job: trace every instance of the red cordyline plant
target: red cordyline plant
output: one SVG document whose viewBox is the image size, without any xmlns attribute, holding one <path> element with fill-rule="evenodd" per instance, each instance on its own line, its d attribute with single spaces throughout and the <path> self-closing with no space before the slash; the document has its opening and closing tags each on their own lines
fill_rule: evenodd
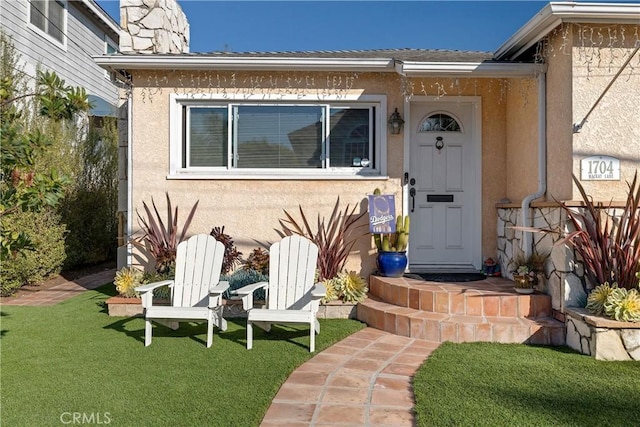
<svg viewBox="0 0 640 427">
<path fill-rule="evenodd" d="M 605 283 L 617 283 L 619 287 L 629 289 L 636 288 L 638 284 L 636 274 L 640 257 L 640 185 L 638 185 L 638 175 L 637 170 L 631 183 L 627 183 L 629 188 L 625 205 L 620 215 L 616 215 L 616 210 L 611 207 L 611 202 L 607 207 L 601 203 L 595 204 L 590 196 L 588 196 L 577 178 L 573 176 L 574 181 L 578 187 L 584 203 L 584 211 L 576 211 L 562 203 L 563 208 L 567 214 L 575 230 L 567 234 L 558 244 L 569 243 L 583 260 L 585 267 L 585 273 L 593 286 Z"/>
<path fill-rule="evenodd" d="M 148 250 L 155 261 L 155 270 L 159 273 L 169 273 L 175 264 L 177 245 L 184 240 L 187 231 L 197 208 L 199 201 L 194 204 L 183 226 L 182 231 L 178 238 L 178 207 L 173 213 L 169 195 L 170 194 L 166 193 L 167 207 L 167 221 L 165 225 L 152 198 L 153 212 L 144 201 L 143 206 L 146 215 L 146 219 L 136 210 L 140 226 L 145 234 L 139 238 L 132 241 L 133 244 L 144 249 Z"/>
<path fill-rule="evenodd" d="M 360 227 L 356 224 L 367 212 L 355 215 L 356 205 L 351 208 L 348 204 L 343 211 L 339 210 L 340 197 L 338 197 L 331 215 L 327 221 L 318 214 L 316 227 L 313 231 L 301 206 L 299 208 L 302 224 L 300 224 L 284 209 L 287 219 L 279 219 L 283 232 L 277 231 L 282 236 L 296 234 L 306 237 L 315 243 L 319 248 L 318 260 L 319 280 L 325 280 L 334 278 L 344 269 L 347 259 L 357 240 L 366 234 L 353 236 L 354 230 Z"/>
</svg>

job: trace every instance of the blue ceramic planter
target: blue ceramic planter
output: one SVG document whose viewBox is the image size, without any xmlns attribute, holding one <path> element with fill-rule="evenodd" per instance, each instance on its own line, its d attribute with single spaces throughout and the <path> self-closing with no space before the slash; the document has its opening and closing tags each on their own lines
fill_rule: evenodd
<svg viewBox="0 0 640 427">
<path fill-rule="evenodd" d="M 382 251 L 378 252 L 377 263 L 379 274 L 386 277 L 393 277 L 395 278 L 402 277 L 405 271 L 407 264 L 406 252 L 386 252 Z"/>
</svg>

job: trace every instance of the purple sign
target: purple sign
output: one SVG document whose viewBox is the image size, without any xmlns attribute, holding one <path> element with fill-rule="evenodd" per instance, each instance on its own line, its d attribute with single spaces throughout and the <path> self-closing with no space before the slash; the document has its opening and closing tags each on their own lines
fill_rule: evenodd
<svg viewBox="0 0 640 427">
<path fill-rule="evenodd" d="M 395 215 L 395 199 L 394 195 L 368 195 L 368 202 L 369 224 L 371 233 L 394 233 L 396 230 Z"/>
</svg>

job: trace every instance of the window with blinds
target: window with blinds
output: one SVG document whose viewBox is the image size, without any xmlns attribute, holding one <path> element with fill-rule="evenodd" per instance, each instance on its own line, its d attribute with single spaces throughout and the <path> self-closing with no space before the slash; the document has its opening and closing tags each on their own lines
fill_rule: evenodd
<svg viewBox="0 0 640 427">
<path fill-rule="evenodd" d="M 272 170 L 308 170 L 327 171 L 346 169 L 375 173 L 374 153 L 376 148 L 375 129 L 377 105 L 352 103 L 343 105 L 329 104 L 316 105 L 260 104 L 232 104 L 220 105 L 190 103 L 182 106 L 182 155 L 181 166 L 183 170 L 253 170 L 257 171 Z"/>
</svg>

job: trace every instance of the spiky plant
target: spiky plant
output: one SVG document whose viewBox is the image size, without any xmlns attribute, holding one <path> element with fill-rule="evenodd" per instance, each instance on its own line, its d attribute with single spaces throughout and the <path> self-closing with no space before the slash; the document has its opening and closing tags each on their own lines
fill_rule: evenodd
<svg viewBox="0 0 640 427">
<path fill-rule="evenodd" d="M 349 204 L 341 212 L 339 208 L 340 198 L 338 197 L 328 221 L 318 215 L 315 229 L 311 227 L 301 206 L 299 208 L 302 224 L 297 221 L 284 209 L 284 213 L 287 219 L 279 219 L 282 231 L 276 230 L 282 237 L 295 234 L 308 238 L 318 246 L 318 268 L 320 272 L 320 280 L 330 279 L 337 276 L 344 267 L 348 257 L 357 240 L 366 234 L 355 234 L 356 229 L 367 224 L 357 224 L 365 216 L 367 212 L 356 214 L 357 204 L 350 208 Z"/>
<path fill-rule="evenodd" d="M 141 237 L 133 240 L 132 243 L 144 250 L 148 250 L 155 261 L 155 270 L 159 273 L 166 273 L 170 271 L 175 264 L 177 245 L 184 240 L 187 231 L 192 220 L 199 202 L 197 200 L 192 208 L 184 224 L 180 235 L 178 232 L 178 207 L 173 212 L 169 194 L 166 192 L 167 208 L 167 218 L 166 227 L 152 197 L 152 202 L 153 212 L 145 202 L 143 202 L 143 207 L 146 217 L 137 212 L 139 222 L 144 235 Z"/>
<path fill-rule="evenodd" d="M 636 285 L 635 275 L 640 256 L 640 186 L 638 182 L 638 175 L 637 170 L 632 181 L 628 186 L 628 191 L 625 206 L 618 217 L 609 214 L 613 207 L 594 203 L 586 193 L 578 178 L 574 174 L 573 179 L 582 197 L 586 212 L 577 212 L 562 202 L 562 206 L 574 227 L 575 231 L 569 233 L 559 244 L 568 243 L 573 247 L 583 260 L 585 267 L 585 273 L 592 283 L 617 282 L 620 288 L 633 289 Z"/>
<path fill-rule="evenodd" d="M 266 275 L 268 275 L 269 271 L 269 252 L 261 248 L 255 248 L 248 257 L 244 265 L 243 270 L 254 270 Z"/>
<path fill-rule="evenodd" d="M 125 267 L 116 272 L 114 282 L 116 289 L 121 296 L 128 298 L 133 298 L 139 296 L 135 289 L 137 287 L 143 284 L 143 272 L 135 268 Z"/>
<path fill-rule="evenodd" d="M 613 290 L 617 288 L 617 283 L 614 283 L 611 287 L 607 281 L 592 290 L 588 296 L 587 300 L 586 309 L 593 314 L 600 315 L 604 313 L 604 309 L 605 305 Z"/>
<path fill-rule="evenodd" d="M 368 290 L 365 280 L 353 271 L 341 273 L 337 276 L 337 289 L 341 296 L 343 301 L 354 303 L 362 302 L 366 297 Z"/>
<path fill-rule="evenodd" d="M 231 236 L 224 233 L 224 226 L 220 227 L 214 227 L 209 235 L 213 236 L 217 240 L 224 244 L 225 248 L 222 269 L 222 274 L 229 274 L 237 264 L 240 264 L 242 253 L 238 251 Z"/>
<path fill-rule="evenodd" d="M 325 297 L 322 298 L 321 302 L 326 303 L 334 301 L 339 299 L 340 295 L 337 286 L 337 279 L 336 278 L 332 279 L 329 279 L 322 282 L 324 284 L 326 291 Z"/>
<path fill-rule="evenodd" d="M 640 322 L 640 293 L 635 289 L 628 290 L 624 288 L 615 288 L 607 300 L 604 309 L 607 316 L 618 321 L 627 322 Z"/>
</svg>

